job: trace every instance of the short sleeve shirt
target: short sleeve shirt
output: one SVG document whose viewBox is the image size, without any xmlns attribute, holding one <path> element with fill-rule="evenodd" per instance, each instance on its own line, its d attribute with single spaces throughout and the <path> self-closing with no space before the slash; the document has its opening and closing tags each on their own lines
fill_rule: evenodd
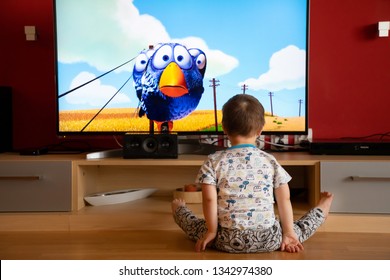
<svg viewBox="0 0 390 280">
<path fill-rule="evenodd" d="M 274 198 L 273 191 L 281 185 L 287 183 L 291 180 L 291 176 L 286 172 L 273 156 L 265 152 L 253 145 L 246 144 L 231 147 L 223 151 L 219 151 L 209 156 L 200 169 L 197 177 L 196 182 L 216 186 L 218 199 L 218 220 L 220 226 L 226 228 L 249 229 L 265 229 L 271 227 L 275 223 L 274 204 Z"/>
</svg>

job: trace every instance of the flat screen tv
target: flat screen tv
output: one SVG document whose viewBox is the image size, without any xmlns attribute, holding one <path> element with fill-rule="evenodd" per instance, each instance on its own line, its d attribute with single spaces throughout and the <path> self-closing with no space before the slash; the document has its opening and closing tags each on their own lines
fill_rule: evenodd
<svg viewBox="0 0 390 280">
<path fill-rule="evenodd" d="M 129 132 L 141 133 L 167 129 L 180 135 L 202 135 L 221 134 L 221 107 L 234 94 L 251 94 L 260 100 L 266 111 L 266 123 L 263 134 L 273 135 L 288 134 L 307 134 L 308 123 L 307 116 L 308 89 L 307 84 L 308 34 L 308 0 L 239 0 L 226 2 L 205 0 L 54 0 L 55 22 L 58 135 L 77 134 L 121 134 Z M 172 62 L 184 76 L 180 92 L 159 89 L 164 69 Z"/>
</svg>

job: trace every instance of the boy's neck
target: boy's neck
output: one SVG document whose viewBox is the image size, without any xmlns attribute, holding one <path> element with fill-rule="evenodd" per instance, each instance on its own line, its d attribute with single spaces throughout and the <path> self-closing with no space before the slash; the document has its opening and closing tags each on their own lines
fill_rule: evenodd
<svg viewBox="0 0 390 280">
<path fill-rule="evenodd" d="M 256 145 L 256 141 L 257 137 L 256 135 L 254 136 L 250 136 L 250 137 L 238 135 L 239 136 L 229 136 L 229 141 L 230 139 L 231 146 L 234 146 L 246 144 Z"/>
</svg>

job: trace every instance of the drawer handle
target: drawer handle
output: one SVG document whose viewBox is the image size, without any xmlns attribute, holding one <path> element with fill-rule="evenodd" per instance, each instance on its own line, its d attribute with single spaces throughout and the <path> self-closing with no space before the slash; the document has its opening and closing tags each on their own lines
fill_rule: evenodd
<svg viewBox="0 0 390 280">
<path fill-rule="evenodd" d="M 370 180 L 377 181 L 390 181 L 390 177 L 372 176 L 350 176 L 350 179 L 353 181 Z"/>
<path fill-rule="evenodd" d="M 5 181 L 5 180 L 14 181 L 36 181 L 41 179 L 41 176 L 0 176 L 0 180 Z"/>
</svg>

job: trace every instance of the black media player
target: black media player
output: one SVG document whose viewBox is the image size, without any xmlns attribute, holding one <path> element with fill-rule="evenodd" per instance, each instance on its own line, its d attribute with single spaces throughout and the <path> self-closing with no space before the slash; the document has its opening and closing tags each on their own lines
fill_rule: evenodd
<svg viewBox="0 0 390 280">
<path fill-rule="evenodd" d="M 384 140 L 371 140 L 373 141 L 365 140 L 357 140 L 351 139 L 335 140 L 327 139 L 325 140 L 314 140 L 310 145 L 309 151 L 311 154 L 326 155 L 390 155 L 390 141 Z"/>
</svg>

